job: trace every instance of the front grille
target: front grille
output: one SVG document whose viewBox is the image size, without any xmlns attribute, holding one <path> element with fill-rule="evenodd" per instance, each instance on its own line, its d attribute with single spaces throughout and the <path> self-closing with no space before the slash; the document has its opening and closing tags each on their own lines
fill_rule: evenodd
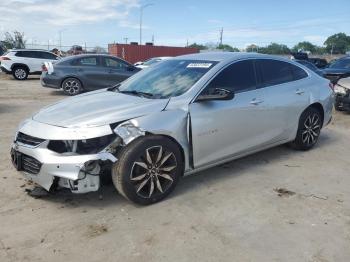
<svg viewBox="0 0 350 262">
<path fill-rule="evenodd" d="M 31 174 L 37 174 L 40 172 L 41 166 L 42 165 L 39 161 L 34 158 L 23 154 L 22 157 L 22 169 L 26 172 L 30 173 Z"/>
<path fill-rule="evenodd" d="M 30 136 L 23 133 L 19 132 L 16 139 L 16 142 L 19 142 L 23 144 L 33 146 L 37 146 L 46 140 Z"/>
</svg>

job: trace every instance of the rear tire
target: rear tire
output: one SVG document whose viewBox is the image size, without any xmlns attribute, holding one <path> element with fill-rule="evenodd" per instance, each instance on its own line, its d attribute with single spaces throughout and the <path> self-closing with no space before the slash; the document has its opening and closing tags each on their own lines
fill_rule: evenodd
<svg viewBox="0 0 350 262">
<path fill-rule="evenodd" d="M 305 151 L 311 149 L 317 142 L 319 137 L 323 122 L 322 116 L 320 112 L 316 109 L 312 107 L 308 107 L 302 114 L 299 120 L 299 124 L 297 134 L 295 140 L 291 142 L 291 146 L 295 149 Z"/>
<path fill-rule="evenodd" d="M 160 201 L 170 194 L 174 189 L 179 179 L 183 175 L 184 166 L 182 156 L 179 148 L 174 142 L 167 138 L 160 136 L 146 136 L 137 139 L 123 149 L 118 156 L 118 160 L 112 168 L 112 180 L 119 193 L 132 202 L 142 205 L 149 205 Z"/>
<path fill-rule="evenodd" d="M 26 80 L 28 77 L 29 73 L 27 68 L 23 66 L 17 66 L 12 69 L 12 71 L 13 77 L 17 80 Z"/>
<path fill-rule="evenodd" d="M 66 95 L 73 96 L 77 95 L 82 92 L 83 88 L 82 87 L 81 81 L 76 78 L 70 77 L 66 79 L 62 82 L 62 83 L 61 87 L 63 91 Z"/>
</svg>

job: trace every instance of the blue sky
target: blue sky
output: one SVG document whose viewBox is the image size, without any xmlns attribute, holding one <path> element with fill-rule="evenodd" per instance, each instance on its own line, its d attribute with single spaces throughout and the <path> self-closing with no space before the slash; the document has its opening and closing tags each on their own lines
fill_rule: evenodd
<svg viewBox="0 0 350 262">
<path fill-rule="evenodd" d="M 191 43 L 217 43 L 219 39 L 219 31 L 223 28 L 223 42 L 241 48 L 252 43 L 260 45 L 266 45 L 272 42 L 284 43 L 291 46 L 300 41 L 308 41 L 321 45 L 327 36 L 339 32 L 344 32 L 350 35 L 350 0 L 287 1 L 269 0 L 262 1 L 256 0 L 245 1 L 241 0 L 220 0 L 214 1 L 176 0 L 65 0 L 6 0 L 0 2 L 0 40 L 5 31 L 18 30 L 25 33 L 28 43 L 57 45 L 59 41 L 59 31 L 62 30 L 62 45 L 82 44 L 107 46 L 111 42 L 124 42 L 125 36 L 130 41 L 139 41 L 139 20 L 140 6 L 150 3 L 154 4 L 144 9 L 144 18 L 143 41 L 151 41 L 153 34 L 155 39 L 155 44 L 182 46 L 186 45 L 187 40 Z"/>
</svg>

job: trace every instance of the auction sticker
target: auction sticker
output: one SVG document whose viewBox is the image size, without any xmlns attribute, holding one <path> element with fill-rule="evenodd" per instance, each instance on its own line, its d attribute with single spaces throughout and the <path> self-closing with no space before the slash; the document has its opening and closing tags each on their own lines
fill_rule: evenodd
<svg viewBox="0 0 350 262">
<path fill-rule="evenodd" d="M 187 68 L 208 68 L 213 64 L 211 63 L 191 63 L 187 65 Z"/>
</svg>

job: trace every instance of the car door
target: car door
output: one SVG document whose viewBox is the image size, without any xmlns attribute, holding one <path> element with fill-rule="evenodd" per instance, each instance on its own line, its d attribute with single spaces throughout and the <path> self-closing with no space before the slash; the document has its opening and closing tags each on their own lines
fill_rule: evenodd
<svg viewBox="0 0 350 262">
<path fill-rule="evenodd" d="M 75 73 L 80 81 L 81 81 L 85 90 L 92 90 L 104 88 L 106 85 L 106 81 L 104 78 L 104 69 L 101 65 L 100 58 L 99 56 L 85 56 L 79 58 L 75 61 L 73 63 L 75 69 Z"/>
<path fill-rule="evenodd" d="M 105 82 L 107 86 L 112 86 L 121 82 L 128 78 L 135 73 L 133 69 L 133 66 L 128 64 L 121 60 L 113 57 L 103 57 L 102 60 L 102 64 L 104 68 L 104 79 L 107 81 Z"/>
<path fill-rule="evenodd" d="M 36 51 L 22 51 L 22 53 L 23 63 L 24 63 L 29 67 L 30 73 L 36 72 L 40 72 L 41 71 L 42 63 L 42 59 L 40 55 L 40 52 Z"/>
<path fill-rule="evenodd" d="M 209 92 L 214 88 L 223 88 L 232 90 L 235 94 L 232 100 L 194 102 L 189 106 L 194 164 L 195 168 L 233 156 L 243 154 L 253 150 L 271 141 L 273 137 L 270 132 L 270 127 L 266 119 L 270 117 L 264 103 L 265 97 L 264 89 L 257 89 L 257 81 L 254 60 L 243 60 L 230 65 L 220 72 L 205 88 L 202 92 Z"/>
<path fill-rule="evenodd" d="M 259 82 L 259 88 L 264 90 L 265 92 L 264 104 L 269 116 L 265 121 L 270 127 L 271 136 L 275 137 L 276 141 L 288 139 L 297 126 L 301 112 L 308 106 L 309 100 L 308 102 L 309 97 L 307 93 L 308 88 L 307 84 L 303 79 L 309 75 L 304 70 L 290 63 L 284 61 L 269 59 L 256 59 L 256 66 Z"/>
</svg>

